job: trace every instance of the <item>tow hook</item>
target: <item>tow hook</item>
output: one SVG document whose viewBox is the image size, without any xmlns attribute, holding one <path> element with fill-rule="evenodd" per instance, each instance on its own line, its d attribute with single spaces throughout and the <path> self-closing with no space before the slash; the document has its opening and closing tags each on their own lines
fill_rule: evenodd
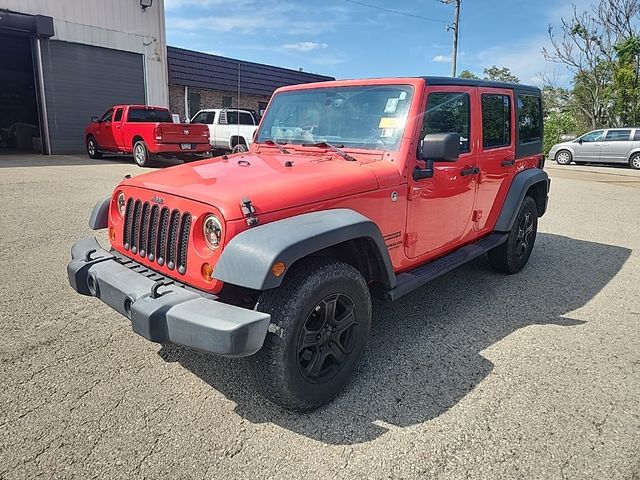
<svg viewBox="0 0 640 480">
<path fill-rule="evenodd" d="M 259 219 L 255 214 L 255 208 L 252 204 L 251 200 L 247 197 L 244 197 L 241 199 L 240 206 L 243 214 L 246 220 L 246 222 L 249 227 L 253 227 L 259 223 Z"/>
</svg>

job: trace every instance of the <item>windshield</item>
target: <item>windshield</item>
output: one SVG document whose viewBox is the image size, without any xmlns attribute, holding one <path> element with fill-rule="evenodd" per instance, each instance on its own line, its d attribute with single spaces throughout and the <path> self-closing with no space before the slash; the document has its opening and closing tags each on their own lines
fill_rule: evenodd
<svg viewBox="0 0 640 480">
<path fill-rule="evenodd" d="M 413 91 L 411 86 L 366 86 L 323 88 L 285 92 L 277 94 L 273 99 L 262 122 L 257 138 L 258 143 L 270 140 L 282 143 L 307 144 L 324 142 L 344 148 L 359 148 L 375 150 L 398 150 L 402 138 Z"/>
</svg>

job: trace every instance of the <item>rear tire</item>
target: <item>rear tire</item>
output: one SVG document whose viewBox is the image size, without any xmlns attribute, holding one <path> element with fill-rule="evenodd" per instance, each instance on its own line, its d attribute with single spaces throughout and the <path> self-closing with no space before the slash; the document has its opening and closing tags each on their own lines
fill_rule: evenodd
<svg viewBox="0 0 640 480">
<path fill-rule="evenodd" d="M 635 153 L 637 154 L 632 155 L 629 161 L 629 164 L 631 168 L 636 170 L 640 170 L 640 153 Z"/>
<path fill-rule="evenodd" d="M 555 158 L 556 163 L 560 165 L 568 165 L 571 163 L 572 159 L 572 155 L 570 151 L 566 150 L 560 150 L 560 151 L 556 153 Z"/>
<path fill-rule="evenodd" d="M 141 167 L 149 167 L 153 165 L 153 163 L 149 157 L 149 153 L 144 141 L 140 140 L 134 142 L 133 149 L 133 157 L 136 164 Z"/>
<path fill-rule="evenodd" d="M 243 153 L 248 151 L 248 148 L 246 144 L 242 143 L 237 143 L 232 149 L 231 153 L 235 154 L 236 153 Z"/>
<path fill-rule="evenodd" d="M 86 141 L 86 148 L 89 158 L 94 159 L 98 159 L 102 158 L 102 154 L 99 151 L 99 147 L 96 140 L 93 136 L 89 136 Z"/>
<path fill-rule="evenodd" d="M 527 196 L 523 201 L 515 221 L 512 229 L 509 233 L 506 242 L 488 252 L 489 262 L 493 268 L 504 273 L 513 274 L 522 270 L 529 260 L 534 245 L 537 232 L 538 216 L 538 212 L 536 203 L 531 197 Z"/>
<path fill-rule="evenodd" d="M 287 409 L 297 411 L 306 411 L 314 409 L 330 401 L 340 393 L 351 378 L 361 359 L 369 337 L 371 320 L 371 299 L 367 285 L 361 274 L 353 267 L 345 263 L 317 257 L 307 259 L 292 267 L 278 288 L 264 291 L 260 296 L 256 309 L 270 314 L 272 325 L 261 350 L 247 360 L 255 384 L 266 398 Z"/>
</svg>

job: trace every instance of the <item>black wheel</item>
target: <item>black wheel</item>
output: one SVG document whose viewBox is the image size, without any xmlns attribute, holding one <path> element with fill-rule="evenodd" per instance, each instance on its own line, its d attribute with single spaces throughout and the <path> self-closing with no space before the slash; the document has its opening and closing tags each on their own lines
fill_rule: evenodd
<svg viewBox="0 0 640 480">
<path fill-rule="evenodd" d="M 134 142 L 133 149 L 133 157 L 136 164 L 141 167 L 150 167 L 152 164 L 146 144 L 141 140 L 137 140 L 139 141 Z"/>
<path fill-rule="evenodd" d="M 99 152 L 99 148 L 96 140 L 93 136 L 89 136 L 86 141 L 86 148 L 89 158 L 94 159 L 98 159 L 102 158 L 102 154 Z"/>
<path fill-rule="evenodd" d="M 629 161 L 629 164 L 632 169 L 640 170 L 640 153 L 635 153 L 637 154 L 632 155 Z"/>
<path fill-rule="evenodd" d="M 556 153 L 555 158 L 556 163 L 560 165 L 568 165 L 571 163 L 572 159 L 572 155 L 570 151 L 566 150 L 560 150 L 560 151 Z"/>
<path fill-rule="evenodd" d="M 506 242 L 490 251 L 488 255 L 491 266 L 500 271 L 511 274 L 519 272 L 525 266 L 529 259 L 534 245 L 537 232 L 538 214 L 537 206 L 533 198 L 526 196 L 520 208 L 512 229 L 509 233 L 508 238 Z"/>
<path fill-rule="evenodd" d="M 318 257 L 308 259 L 292 267 L 279 288 L 265 291 L 261 294 L 256 309 L 272 315 L 272 326 L 260 351 L 247 359 L 255 382 L 258 388 L 268 399 L 287 409 L 298 411 L 307 411 L 327 403 L 340 393 L 350 379 L 361 359 L 369 336 L 371 320 L 371 300 L 367 285 L 361 274 L 350 265 Z"/>
<path fill-rule="evenodd" d="M 240 153 L 247 152 L 248 150 L 248 148 L 246 144 L 242 143 L 237 143 L 232 149 L 231 153 L 235 154 L 236 153 Z"/>
</svg>

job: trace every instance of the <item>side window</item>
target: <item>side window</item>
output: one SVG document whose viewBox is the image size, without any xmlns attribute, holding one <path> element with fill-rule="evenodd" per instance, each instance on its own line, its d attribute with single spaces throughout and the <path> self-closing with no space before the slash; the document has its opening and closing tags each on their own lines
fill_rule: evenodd
<svg viewBox="0 0 640 480">
<path fill-rule="evenodd" d="M 207 114 L 206 123 L 209 124 L 214 124 L 215 116 L 216 115 L 215 112 L 211 112 Z"/>
<path fill-rule="evenodd" d="M 206 123 L 207 117 L 207 112 L 199 112 L 191 121 L 191 123 L 199 124 L 203 124 Z"/>
<path fill-rule="evenodd" d="M 640 141 L 640 129 L 636 129 L 634 133 L 633 141 Z"/>
<path fill-rule="evenodd" d="M 486 149 L 511 145 L 511 103 L 509 95 L 495 94 L 482 94 L 481 98 L 482 110 L 482 115 L 483 147 Z"/>
<path fill-rule="evenodd" d="M 542 137 L 542 121 L 541 102 L 539 97 L 528 95 L 518 95 L 517 99 L 518 103 L 518 136 L 520 144 L 532 143 L 540 141 Z"/>
<path fill-rule="evenodd" d="M 603 138 L 604 131 L 602 130 L 596 130 L 598 131 L 593 131 L 586 134 L 579 139 L 583 142 L 587 143 L 601 141 Z"/>
<path fill-rule="evenodd" d="M 608 130 L 605 139 L 607 141 L 629 141 L 630 139 L 631 130 L 627 129 L 628 130 Z"/>
<path fill-rule="evenodd" d="M 115 111 L 115 115 L 113 119 L 114 122 L 120 122 L 122 118 L 123 109 L 121 108 L 120 108 Z"/>
<path fill-rule="evenodd" d="M 242 125 L 254 125 L 254 123 L 252 115 L 246 112 L 239 112 L 239 123 Z"/>
<path fill-rule="evenodd" d="M 110 109 L 106 112 L 105 112 L 100 121 L 103 122 L 110 122 L 112 117 L 113 111 L 113 109 Z"/>
<path fill-rule="evenodd" d="M 429 93 L 421 134 L 421 140 L 426 134 L 437 133 L 460 133 L 460 152 L 470 152 L 470 143 L 469 139 L 470 131 L 470 99 L 468 93 L 447 92 Z"/>
<path fill-rule="evenodd" d="M 226 114 L 227 124 L 232 125 L 236 125 L 238 122 L 238 112 L 234 111 L 227 111 Z"/>
</svg>

